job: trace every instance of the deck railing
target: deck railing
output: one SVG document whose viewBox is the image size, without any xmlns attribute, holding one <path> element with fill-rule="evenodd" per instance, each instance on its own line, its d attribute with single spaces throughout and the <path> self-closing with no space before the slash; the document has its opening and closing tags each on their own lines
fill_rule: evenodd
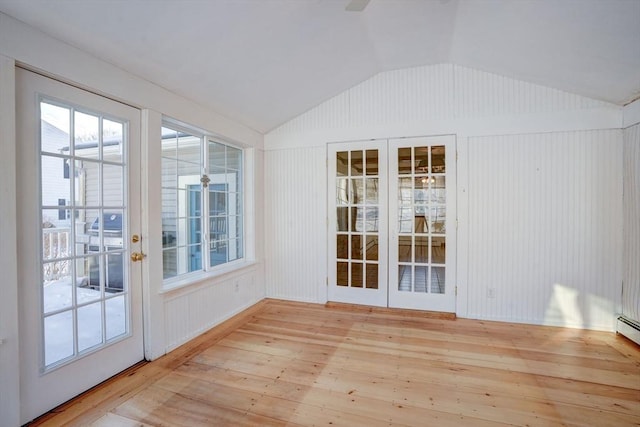
<svg viewBox="0 0 640 427">
<path fill-rule="evenodd" d="M 56 280 L 71 275 L 71 257 L 70 232 L 70 228 L 43 228 L 43 269 L 44 281 Z"/>
</svg>

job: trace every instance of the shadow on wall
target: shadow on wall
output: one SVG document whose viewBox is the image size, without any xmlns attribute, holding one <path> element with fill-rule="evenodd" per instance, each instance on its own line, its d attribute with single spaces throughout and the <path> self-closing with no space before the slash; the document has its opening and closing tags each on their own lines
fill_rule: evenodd
<svg viewBox="0 0 640 427">
<path fill-rule="evenodd" d="M 584 295 L 574 288 L 561 284 L 557 283 L 553 285 L 553 289 L 545 315 L 545 319 L 544 324 L 576 328 L 599 329 L 613 330 L 616 308 L 614 302 L 600 296 L 589 294 Z M 604 319 L 611 318 L 611 326 L 608 328 L 600 322 Z"/>
</svg>

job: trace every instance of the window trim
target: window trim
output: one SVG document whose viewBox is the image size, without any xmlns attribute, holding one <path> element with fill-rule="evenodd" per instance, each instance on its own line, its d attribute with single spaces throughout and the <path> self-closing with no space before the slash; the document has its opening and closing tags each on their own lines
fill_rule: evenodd
<svg viewBox="0 0 640 427">
<path fill-rule="evenodd" d="M 253 206 L 254 192 L 253 184 L 254 170 L 254 149 L 246 145 L 219 135 L 168 117 L 162 116 L 161 127 L 187 133 L 200 139 L 200 174 L 207 174 L 209 169 L 208 146 L 210 142 L 217 143 L 240 150 L 242 151 L 241 174 L 242 209 L 241 207 L 242 229 L 240 236 L 242 244 L 242 257 L 216 266 L 210 266 L 210 260 L 208 251 L 209 243 L 209 211 L 203 207 L 208 206 L 209 196 L 208 191 L 201 191 L 202 214 L 201 218 L 202 242 L 202 269 L 196 270 L 163 279 L 160 293 L 164 293 L 190 286 L 199 284 L 210 279 L 229 275 L 234 272 L 248 268 L 256 264 L 255 255 L 254 220 L 249 218 L 249 212 L 254 212 Z M 164 252 L 161 241 L 160 253 Z M 162 216 L 162 209 L 158 214 Z"/>
<path fill-rule="evenodd" d="M 244 270 L 249 269 L 258 264 L 257 260 L 240 259 L 225 264 L 219 265 L 215 271 L 207 271 L 201 270 L 187 273 L 164 280 L 163 285 L 159 291 L 159 294 L 163 294 L 189 287 L 199 285 L 212 279 L 227 278 L 234 277 Z"/>
</svg>

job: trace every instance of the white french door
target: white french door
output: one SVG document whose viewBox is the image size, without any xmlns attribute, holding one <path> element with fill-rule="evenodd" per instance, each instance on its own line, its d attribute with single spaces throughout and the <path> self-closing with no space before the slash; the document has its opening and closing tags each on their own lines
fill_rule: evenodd
<svg viewBox="0 0 640 427">
<path fill-rule="evenodd" d="M 21 420 L 27 422 L 143 359 L 141 284 L 141 265 L 131 260 L 135 250 L 139 252 L 140 208 L 140 111 L 133 108 L 19 68 L 16 75 L 18 186 L 18 235 L 21 378 Z"/>
<path fill-rule="evenodd" d="M 328 192 L 330 210 L 329 215 L 329 249 L 330 257 L 328 298 L 332 301 L 379 306 L 387 306 L 387 217 L 386 213 L 387 199 L 387 167 L 387 147 L 384 141 L 370 141 L 366 142 L 330 144 L 328 148 Z"/>
<path fill-rule="evenodd" d="M 455 207 L 455 136 L 438 136 L 332 144 L 328 145 L 329 209 L 329 267 L 328 300 L 333 301 L 434 311 L 455 312 Z"/>
<path fill-rule="evenodd" d="M 455 244 L 456 240 L 455 189 L 455 136 L 438 136 L 389 140 L 389 202 L 389 233 L 390 237 L 389 258 L 389 306 L 443 312 L 455 312 Z"/>
</svg>

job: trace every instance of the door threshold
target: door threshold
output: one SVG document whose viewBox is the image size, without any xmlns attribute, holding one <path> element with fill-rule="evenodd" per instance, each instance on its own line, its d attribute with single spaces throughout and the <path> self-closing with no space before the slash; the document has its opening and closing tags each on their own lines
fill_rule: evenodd
<svg viewBox="0 0 640 427">
<path fill-rule="evenodd" d="M 411 317 L 426 318 L 444 320 L 456 320 L 457 317 L 455 313 L 420 310 L 401 308 L 382 307 L 336 302 L 330 301 L 325 304 L 325 308 L 334 309 L 356 312 L 362 312 L 382 314 L 399 314 L 405 316 Z"/>
</svg>

